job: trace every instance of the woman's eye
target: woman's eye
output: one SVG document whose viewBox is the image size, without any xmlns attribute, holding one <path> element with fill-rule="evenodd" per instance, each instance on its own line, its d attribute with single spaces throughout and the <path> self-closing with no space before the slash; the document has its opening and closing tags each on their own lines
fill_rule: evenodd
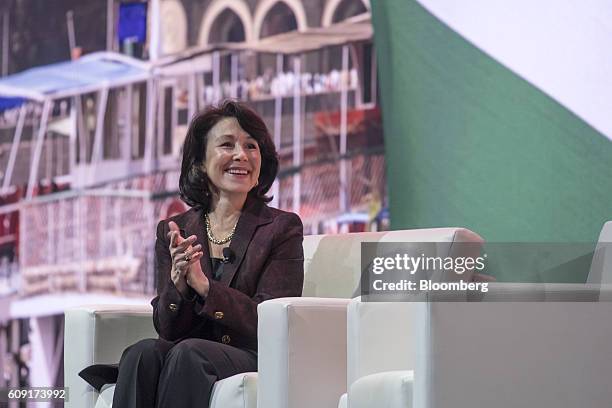
<svg viewBox="0 0 612 408">
<path fill-rule="evenodd" d="M 247 148 L 250 149 L 257 149 L 257 145 L 252 143 L 251 144 L 247 144 Z"/>
<path fill-rule="evenodd" d="M 232 143 L 229 142 L 225 142 L 221 144 L 221 147 L 233 147 Z"/>
</svg>

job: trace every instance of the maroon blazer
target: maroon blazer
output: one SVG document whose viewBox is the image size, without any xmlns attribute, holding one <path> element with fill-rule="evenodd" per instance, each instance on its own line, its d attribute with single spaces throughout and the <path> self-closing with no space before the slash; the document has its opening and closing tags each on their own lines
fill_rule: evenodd
<svg viewBox="0 0 612 408">
<path fill-rule="evenodd" d="M 160 337 L 170 341 L 177 341 L 186 338 L 202 338 L 257 351 L 257 305 L 266 300 L 281 297 L 292 297 L 301 296 L 304 276 L 303 267 L 303 228 L 301 220 L 296 214 L 272 208 L 257 200 L 249 198 L 245 204 L 230 245 L 233 255 L 231 263 L 224 264 L 221 281 L 213 281 L 203 211 L 198 207 L 158 223 L 155 253 L 155 267 L 158 278 L 158 296 L 152 300 L 154 325 Z M 170 279 L 171 261 L 168 236 L 169 221 L 177 222 L 183 238 L 193 235 L 197 236 L 196 244 L 202 244 L 204 255 L 200 260 L 201 266 L 210 283 L 210 290 L 205 299 L 191 291 L 191 296 L 183 297 Z"/>
</svg>

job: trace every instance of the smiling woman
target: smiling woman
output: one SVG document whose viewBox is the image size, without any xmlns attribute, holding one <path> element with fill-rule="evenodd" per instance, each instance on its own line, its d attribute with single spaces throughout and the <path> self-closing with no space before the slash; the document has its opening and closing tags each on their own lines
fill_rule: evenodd
<svg viewBox="0 0 612 408">
<path fill-rule="evenodd" d="M 303 281 L 303 227 L 298 215 L 267 207 L 271 197 L 265 196 L 276 176 L 278 168 L 277 153 L 265 124 L 257 114 L 245 105 L 230 101 L 199 114 L 192 121 L 185 140 L 179 186 L 181 198 L 193 208 L 158 224 L 154 266 L 158 275 L 158 296 L 152 300 L 154 324 L 160 338 L 143 340 L 127 348 L 122 355 L 118 370 L 98 374 L 93 370 L 86 369 L 80 374 L 98 388 L 104 383 L 117 381 L 112 407 L 207 407 L 215 381 L 243 372 L 257 370 L 257 304 L 272 298 L 301 296 Z"/>
<path fill-rule="evenodd" d="M 219 193 L 223 193 L 229 195 L 247 193 L 258 184 L 259 175 L 261 164 L 261 155 L 257 141 L 241 128 L 235 117 L 221 119 L 210 131 L 206 147 L 206 158 L 203 171 L 207 175 L 212 187 Z"/>
<path fill-rule="evenodd" d="M 267 203 L 272 199 L 264 195 L 272 185 L 278 171 L 278 158 L 276 150 L 265 123 L 255 112 L 243 104 L 231 101 L 227 101 L 218 107 L 214 107 L 196 116 L 192 121 L 185 140 L 179 185 L 182 200 L 191 206 L 199 206 L 209 213 L 213 194 L 219 194 L 222 184 L 219 177 L 211 182 L 210 177 L 215 177 L 219 175 L 212 162 L 223 161 L 230 167 L 247 168 L 253 173 L 247 179 L 255 182 L 248 191 L 249 196 Z M 229 169 L 223 167 L 223 172 Z M 231 156 L 238 152 L 238 156 Z"/>
</svg>

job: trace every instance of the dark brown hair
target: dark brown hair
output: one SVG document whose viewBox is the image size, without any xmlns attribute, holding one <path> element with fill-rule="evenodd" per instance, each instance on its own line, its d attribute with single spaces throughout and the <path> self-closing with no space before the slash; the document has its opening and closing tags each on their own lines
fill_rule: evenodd
<svg viewBox="0 0 612 408">
<path fill-rule="evenodd" d="M 272 199 L 266 195 L 277 175 L 279 163 L 278 156 L 273 141 L 265 124 L 258 114 L 245 104 L 237 101 L 227 100 L 216 106 L 212 106 L 195 116 L 190 123 L 184 143 L 179 186 L 180 196 L 183 201 L 193 207 L 198 206 L 209 212 L 212 195 L 209 184 L 209 180 L 202 168 L 205 158 L 208 132 L 223 118 L 232 117 L 236 118 L 241 128 L 257 141 L 261 155 L 261 166 L 258 184 L 249 191 L 249 196 L 267 203 Z"/>
</svg>

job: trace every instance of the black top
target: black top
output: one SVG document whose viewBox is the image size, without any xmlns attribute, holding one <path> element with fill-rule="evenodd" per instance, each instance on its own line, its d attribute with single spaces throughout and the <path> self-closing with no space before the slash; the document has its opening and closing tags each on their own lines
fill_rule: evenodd
<svg viewBox="0 0 612 408">
<path fill-rule="evenodd" d="M 220 281 L 221 278 L 223 274 L 223 267 L 224 263 L 222 258 L 215 258 L 211 257 L 211 268 L 213 275 L 213 279 L 216 281 Z"/>
</svg>

